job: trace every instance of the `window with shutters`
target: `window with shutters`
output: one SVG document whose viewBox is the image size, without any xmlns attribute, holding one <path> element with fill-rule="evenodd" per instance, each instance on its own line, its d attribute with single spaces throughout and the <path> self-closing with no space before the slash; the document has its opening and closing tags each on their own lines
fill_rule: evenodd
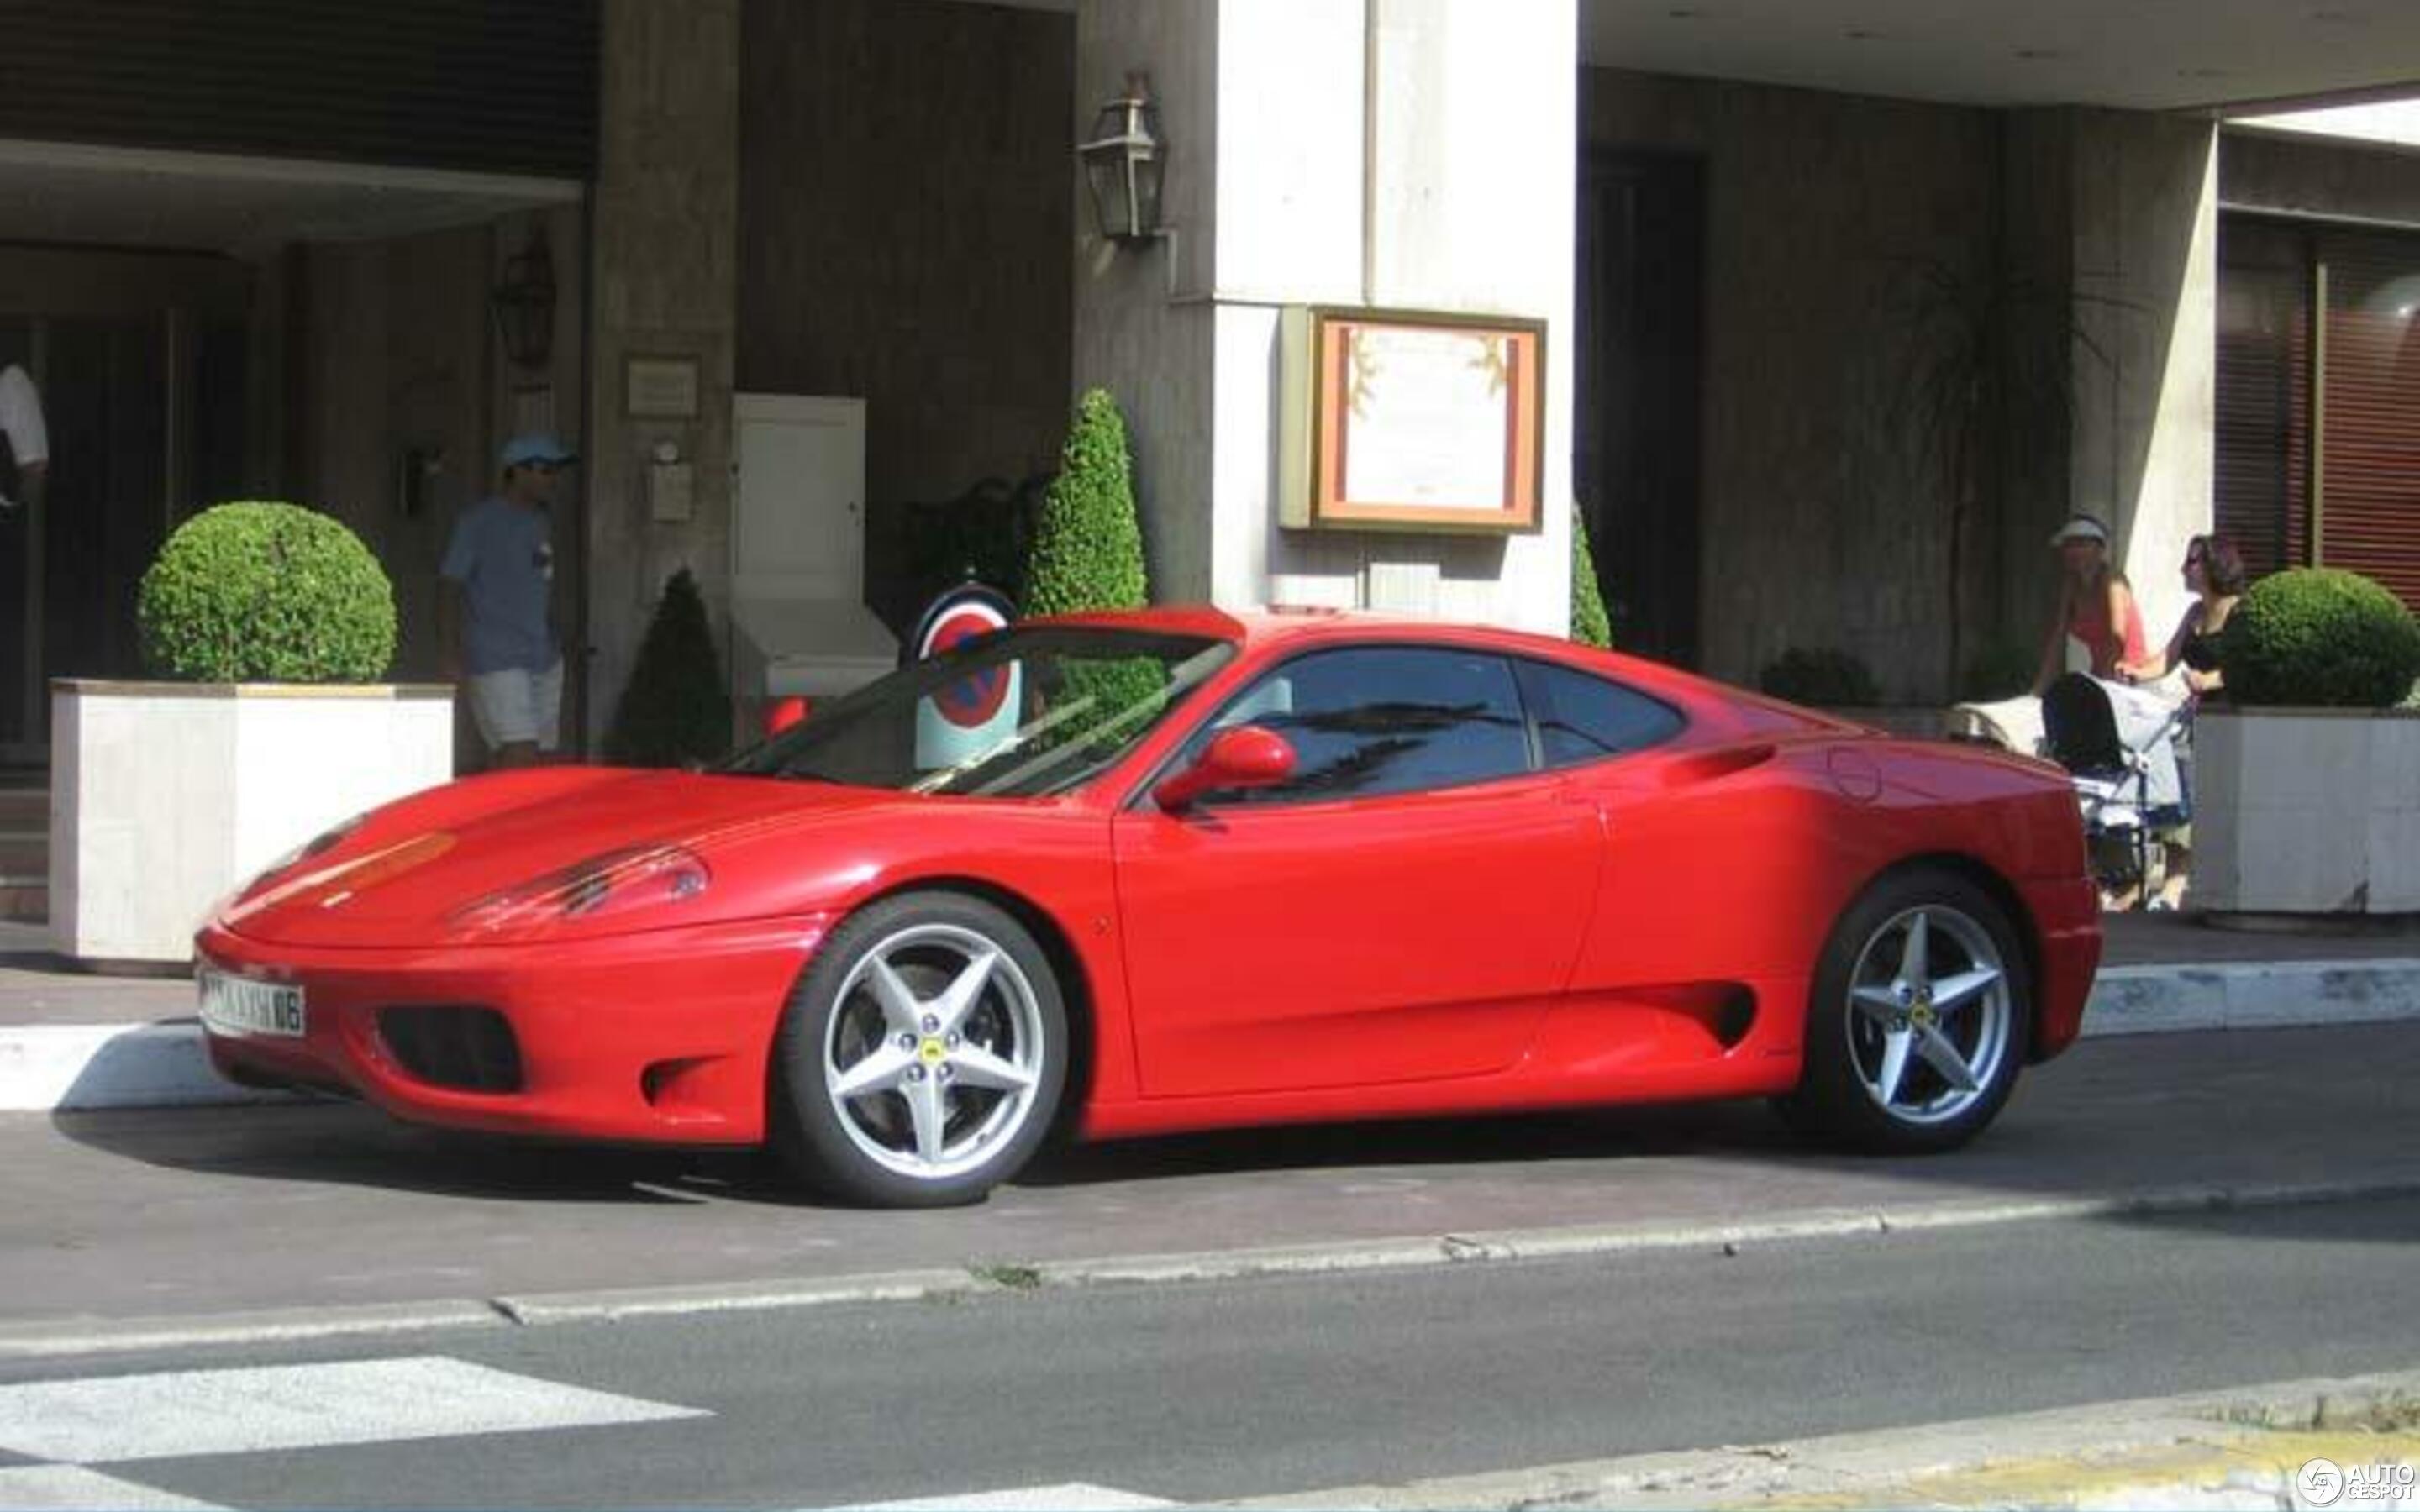
<svg viewBox="0 0 2420 1512">
<path fill-rule="evenodd" d="M 2420 609 L 2420 236 L 2228 215 L 2221 225 L 2215 502 L 2216 528 L 2235 539 L 2255 575 L 2298 565 L 2341 566 L 2372 577 Z"/>
</svg>

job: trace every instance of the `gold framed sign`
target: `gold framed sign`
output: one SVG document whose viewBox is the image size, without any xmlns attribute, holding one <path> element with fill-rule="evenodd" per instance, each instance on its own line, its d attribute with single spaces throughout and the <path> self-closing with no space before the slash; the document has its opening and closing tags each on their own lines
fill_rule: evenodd
<svg viewBox="0 0 2420 1512">
<path fill-rule="evenodd" d="M 1284 493 L 1280 521 L 1289 528 L 1496 533 L 1531 532 L 1542 528 L 1545 322 L 1538 319 L 1329 307 L 1290 307 L 1281 316 Z"/>
</svg>

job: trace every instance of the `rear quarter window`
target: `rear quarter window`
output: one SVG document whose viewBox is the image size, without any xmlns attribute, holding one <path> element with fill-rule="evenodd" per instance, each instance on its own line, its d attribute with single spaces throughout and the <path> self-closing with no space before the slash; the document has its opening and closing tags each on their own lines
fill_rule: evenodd
<svg viewBox="0 0 2420 1512">
<path fill-rule="evenodd" d="M 1539 733 L 1543 764 L 1550 768 L 1579 764 L 1652 747 L 1670 739 L 1684 727 L 1685 719 L 1676 708 L 1641 692 L 1594 675 L 1546 663 L 1523 660 L 1515 663 L 1520 691 Z"/>
</svg>

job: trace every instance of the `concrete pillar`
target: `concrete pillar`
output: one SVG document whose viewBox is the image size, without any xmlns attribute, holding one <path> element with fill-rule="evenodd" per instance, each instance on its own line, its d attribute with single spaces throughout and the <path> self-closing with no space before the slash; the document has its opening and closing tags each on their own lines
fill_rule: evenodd
<svg viewBox="0 0 2420 1512">
<path fill-rule="evenodd" d="M 715 624 L 727 624 L 738 192 L 739 0 L 605 0 L 602 18 L 598 164 L 593 205 L 591 421 L 583 455 L 588 543 L 586 640 L 596 650 L 587 669 L 586 729 L 593 742 L 610 723 L 664 579 L 683 565 L 693 570 Z M 694 362 L 697 375 L 694 418 L 633 419 L 625 405 L 626 360 L 634 355 Z M 652 519 L 647 488 L 649 457 L 666 440 L 690 467 L 690 517 L 682 522 Z"/>
<path fill-rule="evenodd" d="M 2066 513 L 2085 510 L 2106 517 L 2118 536 L 2117 560 L 2133 581 L 2154 648 L 2170 633 L 2190 598 L 2178 573 L 2186 538 L 2211 529 L 2213 516 L 2217 199 L 2216 129 L 2209 121 L 2133 112 L 2075 109 L 2019 114 L 2009 133 L 2009 254 L 2013 285 L 2052 290 L 2067 316 L 2073 407 L 2065 418 L 2064 456 L 2024 458 L 2028 437 L 2012 438 L 2011 491 L 2001 532 L 2011 604 L 2024 626 L 2038 634 L 2054 571 L 2045 538 Z"/>
<path fill-rule="evenodd" d="M 1168 243 L 1147 251 L 1119 251 L 1098 238 L 1087 194 L 1079 202 L 1074 381 L 1109 388 L 1128 413 L 1155 597 L 1243 607 L 1273 601 L 1328 603 L 1564 631 L 1568 624 L 1577 59 L 1575 0 L 1202 0 L 1140 7 L 1122 0 L 1078 0 L 1077 69 L 1078 133 L 1131 71 L 1149 71 L 1171 152 L 1167 177 Z M 1548 323 L 1544 530 L 1507 540 L 1305 532 L 1279 527 L 1279 325 L 1283 306 L 1317 303 L 1542 317 Z"/>
</svg>

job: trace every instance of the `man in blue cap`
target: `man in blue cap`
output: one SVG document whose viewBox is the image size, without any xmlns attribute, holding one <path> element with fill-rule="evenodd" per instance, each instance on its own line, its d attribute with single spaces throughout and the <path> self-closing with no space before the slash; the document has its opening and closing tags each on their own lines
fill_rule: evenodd
<svg viewBox="0 0 2420 1512">
<path fill-rule="evenodd" d="M 558 746 L 563 667 L 551 620 L 552 552 L 550 512 L 560 471 L 577 456 L 552 435 L 524 433 L 503 447 L 501 490 L 467 509 L 457 521 L 441 566 L 440 635 L 443 675 L 466 685 L 473 715 L 494 768 L 529 766 Z"/>
</svg>

